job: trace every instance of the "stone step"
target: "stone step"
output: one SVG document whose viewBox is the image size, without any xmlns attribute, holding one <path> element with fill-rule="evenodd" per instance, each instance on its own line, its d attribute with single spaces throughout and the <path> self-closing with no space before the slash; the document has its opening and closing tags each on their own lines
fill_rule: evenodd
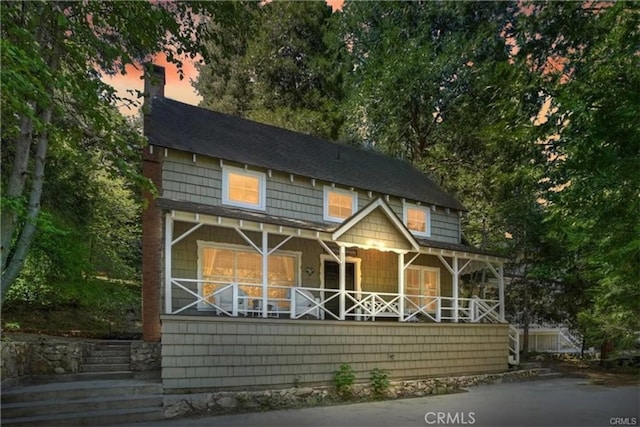
<svg viewBox="0 0 640 427">
<path fill-rule="evenodd" d="M 2 426 L 39 427 L 80 426 L 112 426 L 120 424 L 129 424 L 141 422 L 151 422 L 165 420 L 161 408 L 152 407 L 148 408 L 118 409 L 95 411 L 87 411 L 71 414 L 46 415 L 11 419 L 2 419 Z"/>
<path fill-rule="evenodd" d="M 86 372 L 73 374 L 43 375 L 34 376 L 27 379 L 23 379 L 20 383 L 21 386 L 35 385 L 39 384 L 60 383 L 82 381 L 116 380 L 134 379 L 134 373 L 128 369 L 123 371 L 101 372 Z"/>
<path fill-rule="evenodd" d="M 94 343 L 94 347 L 130 347 L 131 345 L 134 341 L 128 340 L 100 340 L 95 342 Z"/>
<path fill-rule="evenodd" d="M 121 349 L 110 349 L 90 350 L 88 357 L 130 357 L 131 352 L 129 348 L 125 348 Z"/>
<path fill-rule="evenodd" d="M 92 354 L 91 356 L 84 359 L 83 366 L 97 364 L 130 364 L 130 356 L 128 355 L 98 356 Z"/>
<path fill-rule="evenodd" d="M 2 405 L 2 416 L 3 420 L 27 417 L 64 414 L 73 414 L 89 410 L 94 411 L 101 410 L 162 407 L 163 396 L 159 394 L 134 394 L 132 395 L 123 395 L 112 397 L 94 397 L 82 399 L 65 400 L 64 398 L 54 400 L 34 401 L 10 403 L 6 403 Z"/>
<path fill-rule="evenodd" d="M 163 394 L 163 388 L 161 383 L 150 381 L 122 380 L 86 380 L 84 381 L 60 382 L 54 383 L 22 386 L 3 391 L 0 399 L 3 405 L 7 403 L 32 402 L 50 400 L 65 400 L 95 398 L 100 397 L 107 398 L 107 397 L 142 394 L 142 395 L 157 394 Z"/>
<path fill-rule="evenodd" d="M 99 364 L 94 364 L 84 365 L 82 368 L 83 372 L 89 372 L 94 373 L 120 371 L 126 371 L 130 369 L 130 363 L 116 364 L 105 364 L 101 363 Z"/>
<path fill-rule="evenodd" d="M 90 357 L 125 357 L 130 358 L 131 353 L 129 349 L 122 350 L 124 351 L 118 350 L 94 350 L 89 352 L 84 355 L 83 359 Z"/>
</svg>

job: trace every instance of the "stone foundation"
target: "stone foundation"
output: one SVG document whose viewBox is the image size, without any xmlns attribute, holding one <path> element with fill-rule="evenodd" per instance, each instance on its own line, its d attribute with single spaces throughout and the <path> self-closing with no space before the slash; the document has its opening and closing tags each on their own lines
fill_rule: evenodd
<svg viewBox="0 0 640 427">
<path fill-rule="evenodd" d="M 232 413 L 249 412 L 325 405 L 341 401 L 332 387 L 302 387 L 277 390 L 203 393 L 179 395 L 166 395 L 164 399 L 164 418 L 175 418 L 200 415 L 219 415 Z M 537 370 L 522 370 L 502 373 L 452 377 L 392 382 L 382 398 L 389 399 L 403 398 L 452 393 L 467 387 L 484 384 L 521 381 L 538 376 Z M 355 384 L 352 389 L 352 401 L 365 401 L 375 398 L 371 384 Z"/>
<path fill-rule="evenodd" d="M 135 341 L 131 343 L 131 369 L 137 378 L 160 378 L 161 372 L 161 344 L 156 342 Z"/>
</svg>

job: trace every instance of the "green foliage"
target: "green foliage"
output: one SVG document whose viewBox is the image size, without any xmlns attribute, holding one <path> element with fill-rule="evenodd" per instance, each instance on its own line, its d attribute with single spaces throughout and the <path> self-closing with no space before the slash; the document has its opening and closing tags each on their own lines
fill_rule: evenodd
<svg viewBox="0 0 640 427">
<path fill-rule="evenodd" d="M 199 76 L 194 85 L 203 98 L 201 105 L 207 108 L 314 135 L 334 139 L 338 138 L 342 120 L 335 105 L 341 96 L 333 71 L 334 64 L 324 58 L 328 48 L 324 40 L 331 14 L 330 8 L 322 2 L 276 2 L 264 3 L 257 8 L 255 2 L 245 5 L 243 17 L 250 23 L 251 31 L 215 23 L 210 24 L 211 31 L 220 36 L 206 46 L 211 61 L 201 67 Z"/>
<path fill-rule="evenodd" d="M 17 322 L 6 322 L 3 327 L 5 331 L 15 332 L 19 331 L 21 328 L 20 324 Z"/>
<path fill-rule="evenodd" d="M 72 333 L 90 337 L 131 337 L 138 332 L 134 320 L 139 318 L 141 306 L 140 295 L 140 284 L 135 282 L 121 281 L 93 278 L 81 279 L 74 281 L 60 281 L 54 285 L 25 281 L 22 277 L 9 289 L 3 302 L 2 313 L 6 331 L 9 323 L 18 323 L 21 331 L 55 334 Z M 24 271 L 30 271 L 27 265 Z"/>
<path fill-rule="evenodd" d="M 211 2 L 44 2 L 21 1 L 3 4 L 1 18 L 1 59 L 4 71 L 0 75 L 2 89 L 1 112 L 2 162 L 2 188 L 3 208 L 1 215 L 2 295 L 14 283 L 27 258 L 30 247 L 36 234 L 36 224 L 42 196 L 47 194 L 44 184 L 57 184 L 48 179 L 47 156 L 66 144 L 81 162 L 95 163 L 94 154 L 99 146 L 102 168 L 114 176 L 121 176 L 134 184 L 149 187 L 149 182 L 141 176 L 139 163 L 132 161 L 144 143 L 144 138 L 129 126 L 113 107 L 118 103 L 130 103 L 136 100 L 120 98 L 114 88 L 100 79 L 104 75 L 124 74 L 127 66 L 139 66 L 158 53 L 164 53 L 170 62 L 178 65 L 180 75 L 183 56 L 194 58 L 199 54 L 206 55 L 199 47 L 210 36 L 205 21 L 214 17 L 221 22 L 233 21 L 236 17 L 237 3 L 223 5 Z M 73 195 L 49 193 L 49 199 Z M 108 259 L 113 255 L 108 250 L 103 259 Z"/>
<path fill-rule="evenodd" d="M 383 398 L 390 385 L 390 382 L 388 378 L 388 372 L 380 369 L 376 367 L 371 373 L 370 377 L 372 388 L 374 395 L 378 398 Z"/>
<path fill-rule="evenodd" d="M 586 7 L 579 3 L 554 3 L 536 4 L 535 12 L 526 22 L 540 34 L 536 39 L 524 39 L 522 45 L 526 55 L 542 68 L 550 56 L 563 57 L 563 65 L 549 73 L 546 90 L 553 95 L 549 119 L 541 129 L 556 136 L 548 140 L 549 161 L 546 172 L 550 182 L 545 198 L 550 201 L 547 220 L 552 226 L 554 240 L 562 244 L 566 251 L 557 268 L 560 278 L 585 284 L 583 303 L 579 316 L 581 328 L 593 346 L 611 342 L 619 344 L 629 343 L 640 328 L 640 205 L 640 122 L 636 119 L 640 113 L 640 60 L 640 5 L 632 2 L 620 2 L 615 4 Z"/>
<path fill-rule="evenodd" d="M 355 381 L 355 374 L 351 366 L 346 363 L 340 365 L 338 370 L 334 372 L 333 381 L 334 386 L 337 394 L 342 398 L 347 399 L 352 396 L 352 387 Z"/>
</svg>

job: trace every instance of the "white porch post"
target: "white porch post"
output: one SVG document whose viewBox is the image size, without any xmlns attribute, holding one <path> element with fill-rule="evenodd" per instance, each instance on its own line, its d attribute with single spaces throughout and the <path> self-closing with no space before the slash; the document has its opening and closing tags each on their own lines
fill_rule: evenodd
<svg viewBox="0 0 640 427">
<path fill-rule="evenodd" d="M 263 230 L 262 233 L 262 247 L 261 251 L 262 257 L 262 317 L 267 319 L 268 315 L 268 296 L 267 292 L 268 270 L 268 233 Z"/>
<path fill-rule="evenodd" d="M 498 281 L 499 303 L 499 313 L 500 321 L 503 322 L 505 321 L 505 306 L 504 283 L 504 270 L 503 263 L 500 263 L 498 267 Z"/>
<path fill-rule="evenodd" d="M 173 219 L 170 212 L 165 215 L 165 240 L 164 238 L 165 246 L 164 254 L 165 266 L 165 314 L 172 314 L 172 261 Z"/>
<path fill-rule="evenodd" d="M 405 308 L 404 310 L 405 302 L 404 298 L 405 294 L 405 274 L 404 257 L 404 253 L 398 253 L 398 288 L 399 300 L 398 304 L 399 314 L 399 321 L 405 321 Z"/>
<path fill-rule="evenodd" d="M 454 255 L 452 261 L 452 265 L 453 275 L 452 280 L 453 314 L 453 322 L 458 322 L 459 315 L 458 311 L 459 305 L 458 297 L 459 299 L 459 278 L 458 261 L 458 257 Z"/>
<path fill-rule="evenodd" d="M 344 246 L 340 246 L 339 249 L 339 316 L 340 320 L 345 320 L 346 294 L 346 250 Z"/>
</svg>

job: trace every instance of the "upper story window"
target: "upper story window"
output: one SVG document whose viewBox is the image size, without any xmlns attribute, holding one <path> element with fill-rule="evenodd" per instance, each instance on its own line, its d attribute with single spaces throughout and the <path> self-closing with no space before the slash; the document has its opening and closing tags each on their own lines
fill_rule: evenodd
<svg viewBox="0 0 640 427">
<path fill-rule="evenodd" d="M 254 209 L 265 210 L 266 188 L 266 177 L 264 173 L 246 170 L 232 167 L 223 166 L 223 181 L 222 200 L 223 204 L 246 208 Z"/>
<path fill-rule="evenodd" d="M 341 222 L 355 213 L 357 209 L 357 193 L 353 191 L 344 190 L 326 186 L 324 188 L 324 207 L 323 211 L 325 220 L 335 222 Z"/>
<path fill-rule="evenodd" d="M 411 232 L 417 235 L 424 236 L 430 236 L 430 211 L 428 207 L 413 204 L 405 203 L 403 211 L 404 223 Z"/>
</svg>

